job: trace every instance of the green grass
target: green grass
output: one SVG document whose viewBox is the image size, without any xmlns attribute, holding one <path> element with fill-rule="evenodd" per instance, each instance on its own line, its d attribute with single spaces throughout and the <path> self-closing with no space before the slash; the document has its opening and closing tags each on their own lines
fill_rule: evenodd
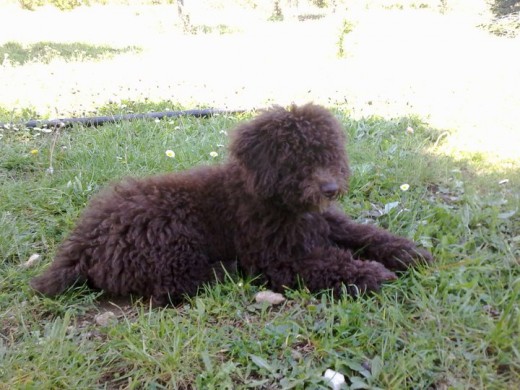
<svg viewBox="0 0 520 390">
<path fill-rule="evenodd" d="M 254 293 L 262 289 L 253 282 L 235 277 L 208 288 L 176 309 L 151 309 L 139 303 L 123 308 L 116 324 L 104 327 L 95 324 L 94 315 L 101 310 L 98 294 L 82 289 L 51 300 L 33 295 L 27 281 L 43 269 L 91 196 L 108 182 L 129 175 L 139 176 L 186 169 L 195 165 L 217 163 L 226 157 L 227 130 L 251 115 L 222 115 L 207 119 L 179 118 L 173 120 L 125 122 L 97 128 L 77 127 L 54 133 L 22 129 L 0 130 L 0 332 L 0 389 L 63 388 L 177 388 L 220 389 L 263 388 L 328 389 L 321 376 L 328 367 L 347 375 L 351 388 L 388 389 L 466 388 L 511 389 L 520 387 L 520 274 L 519 265 L 520 219 L 519 212 L 520 174 L 517 167 L 506 172 L 483 168 L 486 163 L 471 155 L 462 161 L 431 153 L 440 133 L 415 117 L 386 120 L 374 117 L 354 121 L 345 110 L 336 110 L 350 136 L 348 146 L 353 172 L 350 194 L 341 201 L 345 211 L 363 223 L 375 223 L 430 248 L 438 260 L 432 267 L 409 271 L 396 282 L 385 286 L 380 294 L 355 300 L 348 297 L 334 301 L 326 294 L 316 296 L 303 291 L 288 291 L 286 303 L 274 308 L 254 303 Z M 167 102 L 154 105 L 125 103 L 125 107 L 113 105 L 101 109 L 102 114 L 137 110 L 179 108 Z M 34 253 L 42 254 L 42 264 L 28 270 L 20 266 Z M 8 110 L 2 110 L 0 121 L 11 121 Z M 166 157 L 165 150 L 174 150 L 175 158 Z M 399 188 L 404 182 L 411 186 L 407 192 Z M 405 131 L 408 126 L 414 127 L 414 135 Z M 509 183 L 497 184 L 506 177 Z"/>
<path fill-rule="evenodd" d="M 140 51 L 137 47 L 114 48 L 109 46 L 92 45 L 78 42 L 74 43 L 40 42 L 28 45 L 23 45 L 16 42 L 8 42 L 0 46 L 0 60 L 9 62 L 14 65 L 22 65 L 30 62 L 49 63 L 55 59 L 63 59 L 67 61 L 79 61 L 105 59 L 120 54 Z"/>
</svg>

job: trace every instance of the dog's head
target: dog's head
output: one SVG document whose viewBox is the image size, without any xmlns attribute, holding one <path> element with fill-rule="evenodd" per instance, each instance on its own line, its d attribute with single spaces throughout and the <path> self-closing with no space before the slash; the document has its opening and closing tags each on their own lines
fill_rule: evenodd
<svg viewBox="0 0 520 390">
<path fill-rule="evenodd" d="M 347 190 L 349 173 L 348 162 L 345 150 L 345 136 L 339 123 L 331 113 L 322 107 L 312 104 L 308 104 L 300 107 L 294 105 L 288 110 L 278 107 L 265 111 L 253 120 L 238 127 L 234 133 L 230 146 L 230 155 L 240 168 L 247 192 L 252 195 L 272 202 L 276 205 L 297 212 L 323 209 L 331 202 Z"/>
</svg>

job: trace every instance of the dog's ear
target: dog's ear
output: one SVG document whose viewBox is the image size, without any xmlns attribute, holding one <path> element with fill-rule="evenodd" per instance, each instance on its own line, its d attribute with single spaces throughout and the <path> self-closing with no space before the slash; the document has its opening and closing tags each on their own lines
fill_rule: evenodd
<svg viewBox="0 0 520 390">
<path fill-rule="evenodd" d="M 280 155 L 279 146 L 278 128 L 281 126 L 279 115 L 286 111 L 279 109 L 273 109 L 265 112 L 253 120 L 239 126 L 232 134 L 229 149 L 231 158 L 235 160 L 244 171 L 244 175 L 245 183 L 249 192 L 266 198 L 274 195 L 276 192 L 279 173 L 278 159 Z"/>
</svg>

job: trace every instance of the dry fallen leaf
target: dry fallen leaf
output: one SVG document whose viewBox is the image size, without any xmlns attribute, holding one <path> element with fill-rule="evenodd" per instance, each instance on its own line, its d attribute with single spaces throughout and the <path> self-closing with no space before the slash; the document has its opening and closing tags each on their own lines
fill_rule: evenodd
<svg viewBox="0 0 520 390">
<path fill-rule="evenodd" d="M 38 254 L 32 254 L 26 262 L 22 264 L 22 267 L 25 268 L 31 268 L 38 264 L 41 258 L 42 257 Z"/>
</svg>

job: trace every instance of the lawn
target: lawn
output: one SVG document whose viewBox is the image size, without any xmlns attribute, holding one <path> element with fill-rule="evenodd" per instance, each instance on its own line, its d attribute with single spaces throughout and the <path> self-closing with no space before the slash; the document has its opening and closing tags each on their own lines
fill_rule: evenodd
<svg viewBox="0 0 520 390">
<path fill-rule="evenodd" d="M 3 49 L 21 55 L 22 62 L 0 66 L 0 76 L 7 75 L 6 88 L 0 91 L 0 122 L 13 122 L 0 130 L 0 389 L 145 389 L 243 389 L 328 389 L 322 373 L 329 368 L 345 374 L 350 389 L 517 389 L 520 385 L 520 162 L 514 142 L 519 135 L 516 112 L 509 110 L 520 97 L 506 81 L 516 80 L 511 63 L 503 64 L 503 73 L 486 76 L 479 86 L 498 85 L 489 96 L 473 95 L 477 89 L 469 84 L 476 72 L 472 70 L 450 92 L 450 104 L 438 101 L 443 89 L 430 80 L 410 92 L 397 79 L 368 84 L 366 96 L 353 77 L 339 80 L 342 89 L 350 85 L 354 100 L 346 101 L 324 87 L 310 97 L 301 93 L 306 85 L 281 84 L 280 94 L 256 82 L 241 89 L 237 83 L 246 75 L 238 72 L 230 90 L 218 82 L 208 83 L 208 100 L 200 99 L 203 88 L 187 75 L 187 82 L 170 86 L 180 99 L 166 98 L 168 88 L 156 90 L 153 76 L 136 83 L 132 76 L 107 83 L 96 96 L 97 80 L 88 84 L 79 76 L 69 85 L 63 77 L 61 97 L 53 85 L 62 70 L 67 76 L 114 70 L 123 60 L 135 71 L 158 60 L 156 49 L 142 41 L 100 42 L 97 33 L 84 46 L 47 44 L 56 51 L 72 47 L 72 54 L 53 54 L 49 61 L 31 55 L 34 42 L 9 36 L 9 42 L 22 42 Z M 412 239 L 431 250 L 437 261 L 431 266 L 408 271 L 376 295 L 333 300 L 329 294 L 312 295 L 303 289 L 285 292 L 286 302 L 276 306 L 255 303 L 255 294 L 265 288 L 254 281 L 234 274 L 222 283 L 207 287 L 177 308 L 151 309 L 146 302 L 111 301 L 83 287 L 52 300 L 34 295 L 27 283 L 47 266 L 61 240 L 65 237 L 92 196 L 106 184 L 124 177 L 184 170 L 200 164 L 217 164 L 225 159 L 228 136 L 235 125 L 254 116 L 254 112 L 217 115 L 206 119 L 189 117 L 114 123 L 97 128 L 27 129 L 22 124 L 27 119 L 84 113 L 106 115 L 224 105 L 236 101 L 223 99 L 237 90 L 240 98 L 252 97 L 257 86 L 259 95 L 256 106 L 293 96 L 311 98 L 330 107 L 344 125 L 352 171 L 351 189 L 340 204 L 358 222 L 375 224 Z M 373 45 L 359 20 L 345 37 L 346 58 L 330 60 L 332 69 L 342 63 L 351 71 L 361 68 L 368 48 L 356 50 L 355 33 Z M 482 38 L 497 53 L 508 52 L 515 40 Z M 213 45 L 235 36 L 206 37 Z M 391 19 L 409 11 L 384 10 Z M 199 49 L 200 35 L 185 38 Z M 199 63 L 184 63 L 181 68 L 198 70 Z M 47 30 L 37 41 L 53 42 Z M 336 57 L 337 35 L 329 41 Z M 478 107 L 487 98 L 489 113 Z M 407 73 L 414 81 L 420 80 L 420 73 Z M 440 84 L 457 79 L 451 73 Z M 154 72 L 168 72 L 160 63 Z M 428 94 L 425 85 L 435 90 L 435 95 Z M 15 81 L 25 80 L 17 91 Z M 37 96 L 31 97 L 29 83 Z"/>
<path fill-rule="evenodd" d="M 1 230 L 0 250 L 2 254 L 0 308 L 2 315 L 2 363 L 0 375 L 6 388 L 93 388 L 97 387 L 158 388 L 249 388 L 327 388 L 320 376 L 327 367 L 345 373 L 355 388 L 510 388 L 520 383 L 519 346 L 520 314 L 517 307 L 520 291 L 519 267 L 518 171 L 477 174 L 475 160 L 459 161 L 433 154 L 441 133 L 414 117 L 386 120 L 374 117 L 353 121 L 346 110 L 336 108 L 350 139 L 348 147 L 353 168 L 352 192 L 341 201 L 345 210 L 360 222 L 376 224 L 413 239 L 432 250 L 438 262 L 431 267 L 408 272 L 398 282 L 385 286 L 380 295 L 353 300 L 347 297 L 333 302 L 328 295 L 313 296 L 303 291 L 287 292 L 288 301 L 277 308 L 254 303 L 254 294 L 263 288 L 236 276 L 225 283 L 208 288 L 176 309 L 151 310 L 143 303 L 112 305 L 91 291 L 76 291 L 52 301 L 32 294 L 27 281 L 41 271 L 93 193 L 109 181 L 128 175 L 141 175 L 185 169 L 198 164 L 213 164 L 225 158 L 228 130 L 251 115 L 230 116 L 221 115 L 208 119 L 182 118 L 160 121 L 123 122 L 96 128 L 77 127 L 47 134 L 37 130 L 4 131 L 1 147 Z M 108 310 L 116 314 L 116 320 L 102 327 L 94 317 Z M 43 257 L 37 266 L 23 266 L 34 252 Z M 163 103 L 146 109 L 163 109 L 169 104 Z M 166 156 L 166 149 L 175 151 L 174 158 Z M 405 192 L 399 187 L 406 182 L 411 187 Z"/>
</svg>

